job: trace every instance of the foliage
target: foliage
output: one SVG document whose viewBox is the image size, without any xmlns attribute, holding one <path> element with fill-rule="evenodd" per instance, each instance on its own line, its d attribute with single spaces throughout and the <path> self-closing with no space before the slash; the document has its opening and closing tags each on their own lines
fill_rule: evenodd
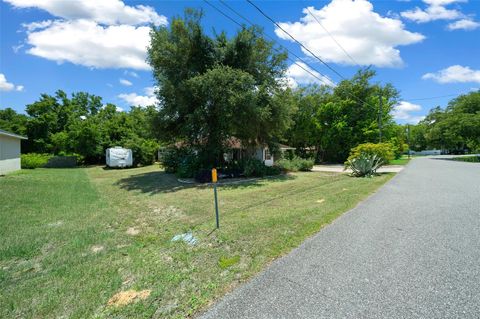
<svg viewBox="0 0 480 319">
<path fill-rule="evenodd" d="M 269 144 L 276 141 L 290 124 L 292 107 L 290 89 L 285 90 L 278 81 L 286 71 L 286 54 L 274 52 L 272 43 L 265 40 L 260 30 L 256 27 L 242 29 L 229 39 L 224 32 L 211 38 L 204 32 L 200 24 L 202 12 L 187 10 L 184 18 L 174 18 L 168 27 L 153 28 L 151 32 L 151 43 L 148 49 L 148 59 L 159 87 L 157 95 L 162 104 L 155 121 L 157 136 L 166 143 L 173 143 L 179 140 L 183 141 L 198 152 L 201 167 L 220 167 L 223 163 L 223 155 L 229 138 L 236 137 L 245 145 L 260 143 Z"/>
<path fill-rule="evenodd" d="M 281 173 L 281 172 L 280 168 L 267 166 L 261 161 L 255 158 L 251 158 L 246 160 L 241 163 L 241 167 L 243 167 L 243 171 L 245 176 L 250 177 L 259 177 L 277 175 Z"/>
<path fill-rule="evenodd" d="M 298 110 L 294 115 L 294 124 L 286 135 L 287 144 L 297 147 L 297 154 L 303 157 L 310 157 L 312 151 L 316 161 L 343 162 L 348 156 L 350 149 L 356 145 L 367 142 L 377 142 L 379 138 L 379 127 L 378 123 L 380 95 L 382 99 L 382 135 L 387 140 L 396 135 L 396 126 L 391 115 L 394 106 L 398 101 L 398 92 L 390 83 L 383 86 L 376 83 L 371 83 L 375 74 L 374 70 L 366 69 L 360 71 L 350 79 L 342 81 L 333 89 L 322 86 L 312 86 L 296 90 L 295 101 Z"/>
<path fill-rule="evenodd" d="M 28 116 L 19 114 L 11 109 L 0 110 L 0 128 L 19 134 L 24 134 L 28 136 L 28 141 L 22 141 L 22 151 L 29 153 L 50 153 L 55 155 L 75 153 L 82 157 L 82 162 L 89 163 L 100 163 L 104 158 L 104 150 L 110 147 L 127 143 L 129 147 L 134 148 L 134 158 L 143 165 L 152 163 L 156 153 L 153 149 L 157 144 L 154 138 L 152 120 L 156 111 L 155 107 L 132 107 L 129 112 L 120 112 L 114 104 L 103 105 L 101 98 L 84 92 L 74 93 L 69 98 L 65 92 L 58 90 L 53 97 L 43 93 L 39 100 L 26 106 Z"/>
<path fill-rule="evenodd" d="M 478 156 L 469 156 L 455 157 L 451 159 L 455 161 L 469 162 L 476 163 L 480 163 L 480 156 L 476 155 Z"/>
<path fill-rule="evenodd" d="M 32 169 L 44 167 L 52 156 L 53 155 L 47 154 L 43 154 L 32 153 L 28 154 L 21 154 L 21 167 L 24 169 Z"/>
<path fill-rule="evenodd" d="M 480 150 L 480 91 L 465 94 L 451 100 L 445 109 L 438 107 L 432 109 L 423 121 L 412 128 L 410 139 L 414 150 L 431 149 L 440 149 L 449 152 L 454 152 L 466 150 L 473 151 Z"/>
<path fill-rule="evenodd" d="M 286 159 L 284 158 L 279 160 L 274 164 L 277 166 L 286 171 L 296 172 L 297 171 L 310 171 L 313 167 L 314 163 L 314 159 L 304 159 L 297 156 L 296 156 L 291 159 Z"/>
<path fill-rule="evenodd" d="M 163 155 L 161 159 L 159 159 L 161 164 L 167 173 L 176 173 L 180 170 L 179 177 L 193 177 L 194 175 L 200 167 L 198 166 L 197 156 L 194 151 L 189 148 L 185 147 L 177 147 L 173 146 L 167 148 L 163 151 Z"/>
<path fill-rule="evenodd" d="M 370 177 L 375 174 L 377 169 L 381 167 L 384 163 L 383 159 L 375 154 L 362 153 L 354 157 L 350 157 L 345 164 L 345 169 L 350 168 L 352 171 L 352 175 L 358 177 Z"/>
<path fill-rule="evenodd" d="M 13 133 L 21 135 L 26 135 L 26 124 L 29 118 L 25 115 L 16 113 L 12 108 L 6 108 L 4 109 L 0 109 L 0 129 Z"/>
<path fill-rule="evenodd" d="M 362 154 L 365 155 L 371 156 L 375 155 L 377 157 L 381 160 L 382 164 L 387 164 L 394 159 L 394 155 L 392 145 L 389 143 L 365 143 L 357 146 L 352 149 L 348 158 L 347 161 L 349 161 L 356 158 L 360 158 Z"/>
<path fill-rule="evenodd" d="M 150 165 L 155 162 L 157 153 L 159 148 L 159 145 L 157 141 L 152 139 L 144 139 L 137 136 L 133 136 L 122 141 L 122 145 L 126 148 L 131 149 L 133 154 L 133 161 L 134 166 L 141 165 Z"/>
</svg>

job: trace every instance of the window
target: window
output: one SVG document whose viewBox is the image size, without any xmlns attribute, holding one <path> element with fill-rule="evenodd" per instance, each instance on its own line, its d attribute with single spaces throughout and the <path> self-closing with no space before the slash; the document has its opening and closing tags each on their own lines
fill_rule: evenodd
<svg viewBox="0 0 480 319">
<path fill-rule="evenodd" d="M 266 148 L 265 151 L 265 160 L 271 160 L 272 158 L 271 154 L 268 148 Z"/>
</svg>

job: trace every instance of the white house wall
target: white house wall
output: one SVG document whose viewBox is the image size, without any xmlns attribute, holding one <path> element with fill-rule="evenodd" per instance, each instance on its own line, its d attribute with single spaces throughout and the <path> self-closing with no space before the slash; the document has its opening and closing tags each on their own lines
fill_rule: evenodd
<svg viewBox="0 0 480 319">
<path fill-rule="evenodd" d="M 20 152 L 20 144 L 21 140 L 17 138 L 6 136 L 0 135 L 0 174 L 3 174 L 21 169 Z"/>
</svg>

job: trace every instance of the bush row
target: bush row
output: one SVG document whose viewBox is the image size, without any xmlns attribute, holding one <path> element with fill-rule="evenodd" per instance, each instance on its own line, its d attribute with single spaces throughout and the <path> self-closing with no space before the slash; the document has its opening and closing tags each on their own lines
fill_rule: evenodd
<svg viewBox="0 0 480 319">
<path fill-rule="evenodd" d="M 298 171 L 310 171 L 313 167 L 314 163 L 314 159 L 304 159 L 297 156 L 295 156 L 291 159 L 281 159 L 274 164 L 285 171 L 295 172 Z"/>
<path fill-rule="evenodd" d="M 31 169 L 40 168 L 45 166 L 49 160 L 54 155 L 46 154 L 28 153 L 30 154 L 21 154 L 21 168 L 26 169 Z"/>
<path fill-rule="evenodd" d="M 211 181 L 211 167 L 202 167 L 197 155 L 192 150 L 185 148 L 169 148 L 163 151 L 160 161 L 166 172 L 170 173 L 174 173 L 181 178 L 194 178 L 200 182 L 207 182 Z M 280 174 L 282 172 L 282 168 L 277 166 L 271 167 L 267 166 L 261 161 L 254 158 L 229 163 L 225 163 L 222 167 L 217 167 L 219 176 L 224 178 L 245 176 L 246 177 L 260 177 Z"/>
</svg>

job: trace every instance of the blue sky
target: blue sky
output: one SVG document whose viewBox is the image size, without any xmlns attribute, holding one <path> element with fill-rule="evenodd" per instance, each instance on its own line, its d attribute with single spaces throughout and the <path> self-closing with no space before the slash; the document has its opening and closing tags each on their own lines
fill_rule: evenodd
<svg viewBox="0 0 480 319">
<path fill-rule="evenodd" d="M 10 107 L 24 113 L 25 105 L 37 100 L 41 93 L 53 94 L 58 88 L 69 92 L 86 91 L 103 97 L 105 103 L 113 103 L 126 110 L 132 104 L 148 104 L 155 100 L 151 89 L 155 84 L 150 71 L 144 60 L 149 24 L 166 25 L 175 16 L 182 15 L 185 7 L 202 8 L 205 14 L 203 22 L 206 33 L 223 30 L 232 35 L 239 27 L 202 1 L 134 1 L 104 0 L 100 2 L 95 0 L 0 0 L 0 108 Z M 416 122 L 434 106 L 445 106 L 452 97 L 423 100 L 414 99 L 463 93 L 480 88 L 480 1 L 474 0 L 372 1 L 360 0 L 336 0 L 332 1 L 254 1 L 257 5 L 307 47 L 345 77 L 350 77 L 359 67 L 371 64 L 378 73 L 377 81 L 391 83 L 400 90 L 403 102 L 396 108 L 395 115 L 398 123 Z M 279 43 L 298 55 L 312 67 L 312 72 L 327 76 L 336 83 L 340 78 L 301 48 L 245 1 L 228 1 L 230 6 L 259 25 Z M 294 86 L 303 85 L 317 80 L 294 65 L 288 70 L 289 83 Z M 237 20 L 242 21 L 218 1 L 210 2 Z"/>
</svg>

